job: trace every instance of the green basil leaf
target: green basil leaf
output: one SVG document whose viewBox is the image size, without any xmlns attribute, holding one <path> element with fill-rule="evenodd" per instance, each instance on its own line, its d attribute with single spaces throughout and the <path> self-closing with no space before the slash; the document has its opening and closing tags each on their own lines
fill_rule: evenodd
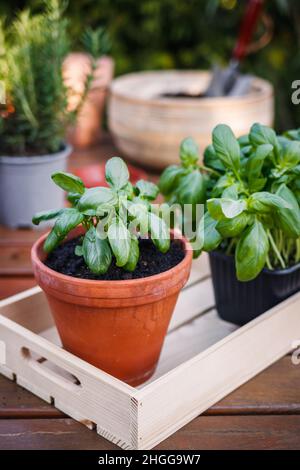
<svg viewBox="0 0 300 470">
<path fill-rule="evenodd" d="M 97 210 L 98 206 L 105 205 L 113 205 L 117 203 L 117 197 L 115 193 L 111 189 L 104 187 L 97 187 L 93 188 L 87 189 L 78 202 L 77 208 L 81 211 L 85 211 L 91 209 Z"/>
<path fill-rule="evenodd" d="M 289 203 L 279 196 L 265 191 L 261 192 L 253 193 L 248 200 L 248 206 L 249 210 L 252 210 L 259 213 L 269 213 L 277 210 L 278 209 L 285 209 L 283 208 L 292 209 Z"/>
<path fill-rule="evenodd" d="M 184 175 L 184 170 L 180 167 L 176 165 L 171 165 L 164 170 L 160 177 L 158 186 L 160 190 L 163 195 L 169 195 L 176 187 L 180 178 L 180 177 Z"/>
<path fill-rule="evenodd" d="M 273 150 L 270 155 L 274 161 L 274 156 L 277 160 L 279 157 L 281 148 L 278 139 L 274 130 L 264 125 L 258 124 L 260 123 L 256 123 L 252 125 L 250 130 L 249 139 L 251 143 L 254 147 L 257 147 L 264 144 L 269 144 L 273 146 Z"/>
<path fill-rule="evenodd" d="M 214 198 L 207 201 L 207 207 L 209 212 L 213 219 L 217 220 L 221 220 L 225 218 L 229 218 L 230 219 L 235 217 L 242 213 L 247 207 L 247 202 L 245 199 L 235 200 L 226 198 L 222 198 L 218 199 Z"/>
<path fill-rule="evenodd" d="M 213 146 L 217 156 L 221 160 L 225 167 L 231 170 L 235 173 L 239 172 L 240 166 L 240 147 L 238 142 L 229 126 L 221 124 L 214 128 L 212 136 Z"/>
<path fill-rule="evenodd" d="M 152 240 L 154 244 L 160 252 L 165 253 L 169 250 L 170 246 L 170 234 L 169 229 L 165 221 L 155 214 L 150 212 L 148 216 L 149 220 L 149 228 Z"/>
<path fill-rule="evenodd" d="M 124 269 L 128 271 L 133 272 L 135 269 L 138 262 L 140 253 L 138 240 L 134 238 L 131 238 L 130 251 L 129 257 L 127 262 L 124 266 Z"/>
<path fill-rule="evenodd" d="M 192 166 L 196 164 L 198 160 L 199 156 L 199 150 L 198 146 L 194 140 L 193 138 L 189 137 L 185 139 L 181 142 L 180 149 L 180 159 L 184 167 Z"/>
<path fill-rule="evenodd" d="M 290 141 L 284 148 L 280 156 L 280 166 L 284 168 L 292 168 L 299 164 L 300 160 L 300 142 L 298 141 Z"/>
<path fill-rule="evenodd" d="M 296 238 L 300 237 L 300 210 L 298 202 L 292 191 L 283 183 L 278 189 L 276 193 L 279 196 L 283 199 L 289 204 L 291 208 L 279 208 L 277 212 L 276 222 L 280 228 L 284 231 L 287 236 L 292 238 Z"/>
<path fill-rule="evenodd" d="M 212 197 L 220 197 L 223 193 L 225 189 L 230 187 L 235 184 L 235 180 L 233 176 L 233 175 L 226 173 L 219 178 L 216 184 L 214 184 L 211 194 Z"/>
<path fill-rule="evenodd" d="M 83 182 L 80 178 L 76 176 L 69 173 L 63 172 L 59 172 L 59 171 L 54 173 L 50 176 L 55 183 L 57 185 L 64 190 L 68 192 L 82 194 L 84 193 L 85 189 Z"/>
<path fill-rule="evenodd" d="M 44 251 L 48 253 L 52 252 L 60 243 L 65 237 L 63 236 L 59 236 L 55 231 L 55 227 L 53 227 L 46 239 L 43 246 Z"/>
<path fill-rule="evenodd" d="M 204 180 L 203 176 L 199 170 L 195 170 L 190 173 L 182 177 L 177 188 L 176 193 L 179 204 L 196 204 L 205 202 L 206 190 L 205 180 Z"/>
<path fill-rule="evenodd" d="M 66 208 L 61 211 L 61 213 L 57 219 L 54 226 L 54 230 L 58 237 L 65 237 L 69 232 L 80 224 L 81 224 L 84 218 L 83 214 L 80 213 L 77 209 L 73 208 Z"/>
<path fill-rule="evenodd" d="M 260 177 L 263 165 L 266 158 L 273 150 L 273 146 L 269 144 L 262 144 L 257 147 L 255 151 L 247 160 L 246 167 L 246 171 L 249 183 L 251 184 L 252 181 Z"/>
<path fill-rule="evenodd" d="M 50 220 L 57 217 L 61 213 L 62 209 L 58 209 L 60 210 L 55 210 L 43 211 L 36 213 L 32 219 L 32 223 L 35 225 L 39 225 L 40 222 Z"/>
<path fill-rule="evenodd" d="M 221 234 L 223 238 L 231 238 L 239 236 L 244 230 L 246 227 L 248 223 L 249 219 L 248 215 L 244 212 L 235 217 L 230 219 L 228 219 L 218 220 L 216 227 L 217 231 Z"/>
<path fill-rule="evenodd" d="M 74 255 L 81 257 L 79 256 L 83 256 L 83 249 L 82 245 L 76 245 L 74 253 L 76 254 Z"/>
<path fill-rule="evenodd" d="M 204 152 L 204 164 L 208 167 L 222 172 L 226 169 L 225 168 L 222 162 L 218 157 L 213 146 L 214 145 L 210 145 L 208 146 L 207 146 Z"/>
<path fill-rule="evenodd" d="M 222 194 L 222 198 L 227 198 L 235 200 L 239 199 L 238 198 L 238 185 L 236 184 L 234 184 L 230 186 L 226 188 L 225 188 Z"/>
<path fill-rule="evenodd" d="M 220 233 L 216 229 L 216 227 L 218 222 L 212 218 L 208 212 L 206 212 L 200 221 L 198 226 L 196 235 L 197 247 L 197 251 L 202 250 L 207 251 L 211 251 L 217 248 L 222 240 Z M 197 258 L 198 253 L 196 253 Z"/>
<path fill-rule="evenodd" d="M 269 248 L 269 244 L 267 235 L 262 223 L 255 219 L 254 223 L 245 230 L 238 242 L 235 253 L 235 259 L 237 279 L 240 281 L 249 281 L 257 277 L 257 276 L 265 266 L 267 256 Z"/>
<path fill-rule="evenodd" d="M 69 192 L 67 195 L 67 199 L 72 205 L 73 206 L 77 206 L 77 204 L 80 198 L 81 198 L 81 194 L 74 192 Z"/>
<path fill-rule="evenodd" d="M 107 239 L 102 239 L 97 235 L 97 231 L 95 227 L 91 227 L 86 233 L 83 240 L 82 249 L 82 253 L 85 261 L 87 265 L 92 272 L 96 274 L 102 274 L 106 273 L 109 268 L 111 264 L 112 259 L 112 255 L 110 247 Z"/>
<path fill-rule="evenodd" d="M 113 157 L 107 161 L 105 169 L 105 176 L 107 181 L 110 186 L 117 190 L 119 190 L 126 186 L 129 180 L 129 174 L 128 167 L 122 159 L 118 157 Z"/>
<path fill-rule="evenodd" d="M 139 180 L 136 184 L 136 188 L 138 189 L 140 197 L 145 198 L 149 200 L 155 200 L 158 195 L 159 191 L 159 189 L 157 185 L 151 182 L 143 180 Z"/>
<path fill-rule="evenodd" d="M 114 219 L 108 229 L 108 237 L 111 248 L 116 259 L 116 265 L 120 267 L 124 266 L 128 261 L 130 253 L 131 238 L 130 233 L 121 219 Z"/>
<path fill-rule="evenodd" d="M 295 140 L 300 140 L 300 128 L 296 129 L 294 129 L 286 131 L 284 134 L 288 139 Z"/>
</svg>

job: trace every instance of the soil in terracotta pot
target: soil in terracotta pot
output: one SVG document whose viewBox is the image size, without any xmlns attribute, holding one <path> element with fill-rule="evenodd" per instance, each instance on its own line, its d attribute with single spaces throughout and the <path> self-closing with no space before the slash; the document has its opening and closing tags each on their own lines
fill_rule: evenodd
<svg viewBox="0 0 300 470">
<path fill-rule="evenodd" d="M 184 256 L 184 252 L 180 240 L 172 240 L 169 250 L 165 255 L 158 251 L 151 240 L 143 239 L 139 239 L 140 253 L 140 258 L 134 272 L 128 272 L 112 263 L 107 273 L 101 275 L 97 275 L 91 272 L 85 263 L 83 257 L 75 255 L 75 247 L 80 243 L 80 236 L 58 246 L 48 257 L 45 262 L 48 267 L 62 274 L 84 279 L 97 280 L 127 280 L 141 278 L 155 275 L 170 269 L 183 260 Z"/>
</svg>

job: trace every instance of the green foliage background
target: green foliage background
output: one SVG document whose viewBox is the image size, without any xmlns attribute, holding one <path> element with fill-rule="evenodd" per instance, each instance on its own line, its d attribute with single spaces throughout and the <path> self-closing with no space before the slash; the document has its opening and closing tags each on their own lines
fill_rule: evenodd
<svg viewBox="0 0 300 470">
<path fill-rule="evenodd" d="M 79 46 L 79 37 L 84 27 L 88 25 L 94 26 L 103 25 L 107 27 L 112 39 L 112 54 L 116 61 L 116 75 L 138 70 L 178 68 L 186 69 L 193 68 L 209 68 L 213 62 L 226 63 L 234 44 L 242 14 L 247 0 L 70 0 L 67 11 L 70 18 L 70 27 L 75 46 Z M 299 126 L 300 106 L 293 105 L 291 101 L 291 85 L 294 80 L 300 79 L 300 0 L 268 0 L 265 7 L 274 22 L 274 34 L 271 43 L 262 50 L 246 59 L 243 65 L 243 69 L 270 80 L 275 86 L 277 106 L 276 127 L 280 130 Z M 9 20 L 19 8 L 28 7 L 38 10 L 40 6 L 39 0 L 12 1 L 0 0 L 0 14 L 5 14 Z"/>
</svg>

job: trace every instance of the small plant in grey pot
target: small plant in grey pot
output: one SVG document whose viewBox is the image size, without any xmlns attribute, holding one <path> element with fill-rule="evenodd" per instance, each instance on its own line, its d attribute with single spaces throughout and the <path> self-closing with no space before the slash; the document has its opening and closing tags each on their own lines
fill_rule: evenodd
<svg viewBox="0 0 300 470">
<path fill-rule="evenodd" d="M 278 137 L 274 130 L 259 124 L 253 124 L 249 134 L 237 139 L 227 125 L 218 125 L 214 130 L 212 136 L 212 144 L 205 150 L 203 166 L 197 163 L 197 150 L 194 145 L 194 170 L 202 173 L 206 194 L 206 211 L 197 228 L 197 238 L 200 249 L 197 255 L 204 251 L 209 252 L 216 303 L 219 315 L 225 320 L 241 325 L 246 323 L 299 290 L 300 282 L 300 134 L 298 130 L 289 131 Z M 160 189 L 170 201 L 183 203 L 182 194 L 183 180 L 187 178 L 183 160 L 181 166 L 166 169 L 160 180 Z M 184 196 L 190 200 L 197 189 L 189 184 L 189 194 Z"/>
<path fill-rule="evenodd" d="M 50 183 L 49 176 L 55 171 L 66 169 L 67 160 L 72 148 L 64 141 L 69 124 L 74 123 L 93 81 L 97 61 L 107 44 L 107 38 L 102 29 L 88 31 L 83 35 L 84 48 L 89 53 L 91 62 L 91 72 L 86 78 L 83 92 L 76 109 L 70 110 L 68 105 L 69 89 L 63 84 L 62 65 L 65 57 L 69 51 L 69 41 L 67 31 L 67 21 L 64 17 L 62 3 L 56 0 L 44 3 L 44 12 L 34 15 L 27 11 L 22 11 L 11 25 L 7 25 L 4 19 L 0 20 L 0 78 L 1 88 L 4 93 L 4 99 L 0 109 L 0 190 L 1 194 L 0 223 L 15 227 L 30 226 L 32 213 L 55 206 L 62 207 L 64 203 L 64 195 Z"/>
</svg>

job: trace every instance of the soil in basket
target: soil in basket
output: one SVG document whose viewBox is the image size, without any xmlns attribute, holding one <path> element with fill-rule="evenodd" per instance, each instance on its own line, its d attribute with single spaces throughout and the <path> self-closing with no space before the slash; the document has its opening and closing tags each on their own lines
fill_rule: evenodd
<svg viewBox="0 0 300 470">
<path fill-rule="evenodd" d="M 48 267 L 62 274 L 84 279 L 99 280 L 128 280 L 146 277 L 158 274 L 168 270 L 175 266 L 184 259 L 184 251 L 180 240 L 172 240 L 169 250 L 165 255 L 158 251 L 151 240 L 142 239 L 139 241 L 140 251 L 140 258 L 134 272 L 126 272 L 124 269 L 117 267 L 113 261 L 107 273 L 101 275 L 97 275 L 91 272 L 85 264 L 83 257 L 76 256 L 74 252 L 76 246 L 80 241 L 80 236 L 58 246 L 48 257 L 45 262 Z"/>
</svg>

